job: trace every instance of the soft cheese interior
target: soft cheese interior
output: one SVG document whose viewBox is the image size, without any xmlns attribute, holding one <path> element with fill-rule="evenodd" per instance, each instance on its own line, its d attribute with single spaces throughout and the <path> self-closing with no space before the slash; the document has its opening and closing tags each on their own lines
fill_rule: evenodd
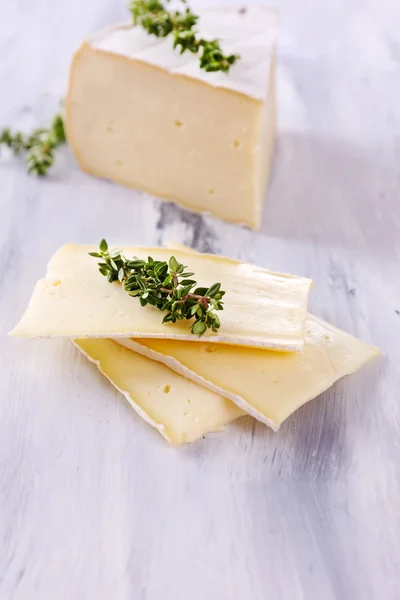
<svg viewBox="0 0 400 600">
<path fill-rule="evenodd" d="M 67 133 L 71 147 L 81 167 L 87 172 L 173 200 L 195 211 L 205 211 L 232 222 L 244 223 L 254 228 L 259 226 L 275 133 L 275 43 L 277 27 L 277 13 L 272 9 L 250 9 L 243 14 L 237 10 L 212 10 L 200 12 L 199 33 L 208 39 L 219 38 L 225 52 L 240 53 L 241 58 L 228 73 L 207 73 L 199 67 L 198 57 L 188 52 L 181 54 L 174 50 L 170 39 L 159 39 L 130 24 L 116 25 L 89 38 L 76 53 L 72 64 L 66 110 Z"/>
</svg>

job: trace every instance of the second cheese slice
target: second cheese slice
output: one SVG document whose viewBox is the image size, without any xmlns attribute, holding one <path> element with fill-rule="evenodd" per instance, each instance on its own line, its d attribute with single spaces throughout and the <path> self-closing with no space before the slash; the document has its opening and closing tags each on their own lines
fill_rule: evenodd
<svg viewBox="0 0 400 600">
<path fill-rule="evenodd" d="M 163 313 L 151 306 L 141 307 L 137 298 L 130 297 L 117 282 L 111 284 L 98 271 L 97 260 L 87 254 L 95 247 L 69 244 L 61 248 L 49 263 L 45 278 L 38 282 L 26 312 L 12 334 L 24 337 L 103 337 L 165 338 L 196 341 L 200 339 L 189 330 L 190 322 L 186 320 L 171 324 L 162 324 Z M 149 254 L 156 260 L 168 260 L 173 252 L 178 261 L 188 266 L 200 286 L 207 286 L 215 282 L 221 282 L 222 289 L 226 291 L 224 312 L 220 313 L 221 327 L 217 334 L 207 331 L 205 336 L 209 341 L 248 346 L 256 346 L 291 351 L 303 347 L 304 329 L 311 280 L 284 274 L 270 272 L 252 265 L 216 256 L 163 248 L 128 248 L 123 249 L 126 257 L 137 256 L 146 260 Z"/>
<path fill-rule="evenodd" d="M 121 340 L 120 343 L 144 355 L 160 361 L 184 376 L 231 400 L 252 416 L 277 430 L 284 420 L 304 404 L 332 386 L 338 379 L 355 371 L 379 353 L 378 349 L 368 345 L 347 333 L 310 314 L 306 323 L 306 333 L 304 351 L 297 353 L 272 352 L 253 348 L 241 348 L 208 343 L 192 344 L 168 340 Z"/>
</svg>

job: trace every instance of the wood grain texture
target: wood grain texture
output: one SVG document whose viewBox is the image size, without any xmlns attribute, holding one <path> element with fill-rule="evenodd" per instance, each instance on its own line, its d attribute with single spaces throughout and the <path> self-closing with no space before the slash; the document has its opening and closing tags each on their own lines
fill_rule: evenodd
<svg viewBox="0 0 400 600">
<path fill-rule="evenodd" d="M 397 0 L 281 1 L 282 27 L 279 54 L 279 135 L 262 231 L 258 234 L 206 217 L 195 216 L 176 207 L 80 173 L 66 148 L 48 180 L 28 177 L 18 160 L 0 157 L 0 599 L 5 600 L 205 600 L 397 600 L 400 581 L 400 403 L 400 82 L 399 5 Z M 171 240 L 311 277 L 316 281 L 311 300 L 312 311 L 383 349 L 383 358 L 338 385 L 296 413 L 276 435 L 249 417 L 195 445 L 173 450 L 135 414 L 96 370 L 70 344 L 56 341 L 29 342 L 5 337 L 24 309 L 35 280 L 42 275 L 49 256 L 65 241 L 96 243 L 103 234 L 113 243 L 155 244 Z M 48 119 L 64 92 L 71 53 L 85 33 L 126 17 L 124 3 L 96 0 L 54 2 L 50 0 L 0 2 L 0 123 L 29 127 Z"/>
</svg>

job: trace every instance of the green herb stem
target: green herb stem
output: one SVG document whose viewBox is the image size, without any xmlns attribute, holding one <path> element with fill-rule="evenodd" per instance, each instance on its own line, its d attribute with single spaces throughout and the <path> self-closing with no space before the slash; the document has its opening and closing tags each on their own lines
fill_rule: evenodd
<svg viewBox="0 0 400 600">
<path fill-rule="evenodd" d="M 55 157 L 55 149 L 66 141 L 63 117 L 58 113 L 53 119 L 49 127 L 35 130 L 32 134 L 28 135 L 18 131 L 13 134 L 9 128 L 5 128 L 0 131 L 0 146 L 5 145 L 16 155 L 24 154 L 24 158 L 28 165 L 28 173 L 40 176 L 46 175 L 49 168 L 53 165 Z"/>
<path fill-rule="evenodd" d="M 192 12 L 187 6 L 184 11 L 168 11 L 165 5 L 159 0 L 134 0 L 130 7 L 135 25 L 140 25 L 150 34 L 162 38 L 172 35 L 173 39 L 173 47 L 179 49 L 181 54 L 188 51 L 194 54 L 200 53 L 199 59 L 201 68 L 208 72 L 222 71 L 227 73 L 232 65 L 236 63 L 241 57 L 237 54 L 228 55 L 224 54 L 217 39 L 207 40 L 198 37 L 195 27 L 199 17 Z M 184 5 L 186 0 L 181 0 Z M 167 4 L 171 1 L 166 0 Z"/>
<path fill-rule="evenodd" d="M 98 263 L 100 272 L 110 283 L 119 282 L 130 296 L 139 298 L 141 306 L 149 304 L 165 313 L 162 323 L 175 322 L 183 319 L 192 320 L 190 327 L 191 332 L 201 337 L 208 328 L 215 332 L 220 328 L 220 321 L 215 311 L 223 310 L 222 298 L 226 293 L 220 289 L 221 283 L 215 283 L 208 288 L 204 287 L 197 287 L 197 282 L 191 278 L 195 273 L 185 271 L 187 267 L 177 261 L 173 255 L 168 262 L 162 261 L 157 261 L 150 257 L 146 261 L 138 258 L 126 259 L 119 250 L 109 251 L 107 242 L 103 239 L 100 244 L 98 252 L 91 252 L 89 255 L 102 260 Z"/>
</svg>

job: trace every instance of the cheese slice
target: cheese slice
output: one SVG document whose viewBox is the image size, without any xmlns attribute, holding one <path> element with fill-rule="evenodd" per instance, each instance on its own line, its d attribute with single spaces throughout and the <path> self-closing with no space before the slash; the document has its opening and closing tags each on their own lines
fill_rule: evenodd
<svg viewBox="0 0 400 600">
<path fill-rule="evenodd" d="M 163 363 L 180 374 L 212 391 L 225 397 L 257 419 L 277 430 L 284 420 L 301 406 L 332 386 L 338 379 L 357 370 L 366 362 L 379 354 L 379 350 L 362 342 L 358 339 L 320 319 L 310 314 L 307 318 L 304 351 L 297 353 L 275 352 L 253 348 L 247 348 L 205 343 L 196 344 L 170 340 L 143 339 L 139 340 L 119 340 L 119 343 L 143 355 Z"/>
<path fill-rule="evenodd" d="M 98 271 L 97 260 L 87 254 L 95 247 L 69 244 L 60 249 L 49 263 L 46 276 L 37 283 L 28 307 L 21 320 L 11 334 L 23 337 L 147 337 L 168 338 L 198 341 L 198 337 L 190 332 L 188 321 L 181 321 L 174 324 L 161 324 L 163 314 L 152 306 L 141 307 L 137 298 L 130 297 L 118 283 L 111 284 Z M 264 347 L 288 350 L 302 348 L 309 290 L 312 282 L 304 278 L 270 272 L 252 265 L 212 255 L 192 253 L 177 249 L 172 252 L 179 262 L 189 266 L 200 286 L 207 286 L 219 281 L 226 292 L 224 311 L 220 313 L 221 327 L 218 333 L 207 332 L 204 337 L 214 342 Z M 164 248 L 124 248 L 125 256 L 147 258 L 149 254 L 156 260 L 169 260 L 172 250 Z"/>
<path fill-rule="evenodd" d="M 147 422 L 154 427 L 172 444 L 176 445 L 192 442 L 209 433 L 223 430 L 225 425 L 243 415 L 243 411 L 234 404 L 219 395 L 184 378 L 160 363 L 144 357 L 121 346 L 111 339 L 81 339 L 72 341 L 76 346 L 91 362 L 95 363 L 100 371 L 126 398 L 134 410 Z"/>
<path fill-rule="evenodd" d="M 66 106 L 66 128 L 69 144 L 81 168 L 87 172 L 174 201 L 196 212 L 209 212 L 223 219 L 258 229 L 275 138 L 275 46 L 278 22 L 278 11 L 268 8 L 251 8 L 246 10 L 231 9 L 201 10 L 197 29 L 201 37 L 220 40 L 224 53 L 240 53 L 241 58 L 227 74 L 220 72 L 208 73 L 199 67 L 199 57 L 189 52 L 181 54 L 173 48 L 172 37 L 158 38 L 129 23 L 111 27 L 88 38 L 75 54 L 72 62 Z"/>
</svg>

